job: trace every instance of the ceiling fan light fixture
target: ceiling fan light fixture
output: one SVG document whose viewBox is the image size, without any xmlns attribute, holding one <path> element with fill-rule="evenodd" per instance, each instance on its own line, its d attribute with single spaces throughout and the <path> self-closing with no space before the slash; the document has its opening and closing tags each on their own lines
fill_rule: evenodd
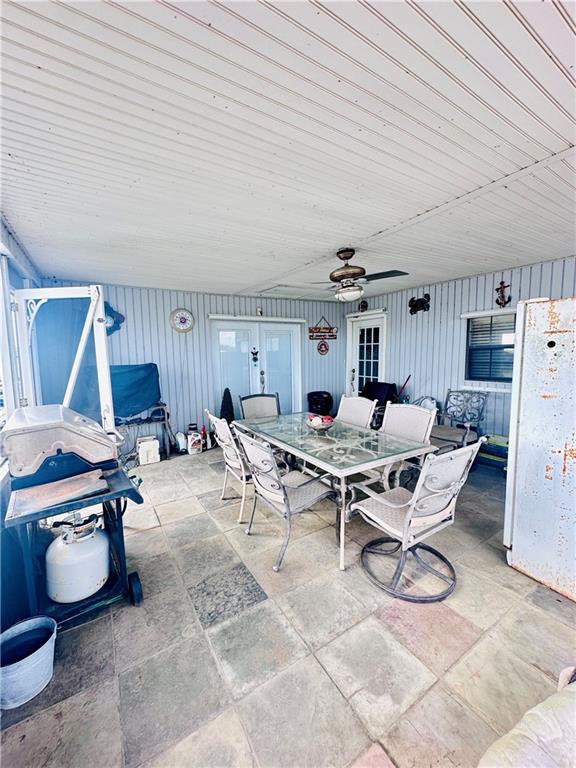
<svg viewBox="0 0 576 768">
<path fill-rule="evenodd" d="M 342 302 L 351 302 L 359 299 L 364 295 L 364 290 L 362 286 L 352 283 L 342 285 L 336 290 L 335 295 L 338 300 Z"/>
</svg>

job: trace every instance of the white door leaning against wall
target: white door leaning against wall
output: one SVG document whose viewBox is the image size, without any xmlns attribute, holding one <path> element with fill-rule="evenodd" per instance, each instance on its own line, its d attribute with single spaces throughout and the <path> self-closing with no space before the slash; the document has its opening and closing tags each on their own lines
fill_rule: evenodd
<svg viewBox="0 0 576 768">
<path fill-rule="evenodd" d="M 245 321 L 233 320 L 212 320 L 212 336 L 214 368 L 214 406 L 218 416 L 224 388 L 228 387 L 231 393 L 236 417 L 240 417 L 238 397 L 250 394 L 267 393 L 279 393 L 281 414 L 302 410 L 301 375 L 301 326 L 295 323 Z"/>
<path fill-rule="evenodd" d="M 385 381 L 384 377 L 385 329 L 386 316 L 381 312 L 347 316 L 347 353 L 346 376 L 346 394 L 351 395 L 359 395 L 362 391 L 365 384 L 371 381 Z"/>
</svg>

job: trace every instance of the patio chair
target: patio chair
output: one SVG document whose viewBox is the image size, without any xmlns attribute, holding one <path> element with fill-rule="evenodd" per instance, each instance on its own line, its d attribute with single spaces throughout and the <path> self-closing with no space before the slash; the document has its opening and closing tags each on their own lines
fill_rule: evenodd
<svg viewBox="0 0 576 768">
<path fill-rule="evenodd" d="M 369 400 L 363 397 L 349 396 L 343 395 L 341 399 L 335 420 L 359 427 L 364 428 L 369 428 L 373 418 L 374 410 L 377 404 L 377 400 Z"/>
<path fill-rule="evenodd" d="M 215 436 L 217 444 L 222 448 L 225 464 L 225 471 L 221 499 L 224 500 L 229 473 L 242 484 L 242 492 L 241 503 L 238 520 L 238 523 L 242 523 L 248 483 L 251 481 L 251 476 L 244 459 L 230 428 L 226 420 L 218 418 L 211 413 L 206 409 L 206 414 Z"/>
<path fill-rule="evenodd" d="M 480 435 L 480 424 L 483 420 L 486 403 L 489 393 L 475 390 L 448 390 L 444 406 L 438 413 L 438 424 L 432 428 L 431 437 L 431 442 L 440 448 L 445 450 L 464 446 L 476 442 Z M 419 398 L 421 400 L 430 398 Z"/>
<path fill-rule="evenodd" d="M 430 435 L 436 416 L 436 409 L 431 410 L 410 404 L 396 404 L 388 403 L 384 413 L 384 419 L 379 431 L 384 434 L 409 440 L 428 445 L 430 444 Z M 390 476 L 394 475 L 393 483 L 394 487 L 398 486 L 402 472 L 421 468 L 423 459 L 419 456 L 418 458 L 387 465 L 382 470 L 373 470 L 365 473 L 369 478 L 378 478 L 386 490 L 390 490 Z"/>
<path fill-rule="evenodd" d="M 247 463 L 252 476 L 255 491 L 251 517 L 245 533 L 249 535 L 251 532 L 258 498 L 284 520 L 284 539 L 273 569 L 276 573 L 280 570 L 289 541 L 293 517 L 307 510 L 317 502 L 327 498 L 335 498 L 336 494 L 332 487 L 322 483 L 323 479 L 330 477 L 328 474 L 310 479 L 310 476 L 298 471 L 290 471 L 281 476 L 273 451 L 269 444 L 252 438 L 237 426 L 233 425 L 246 457 Z"/>
<path fill-rule="evenodd" d="M 244 396 L 239 396 L 241 417 L 244 419 L 248 419 L 280 415 L 280 406 L 278 393 L 272 394 L 260 394 Z"/>
<path fill-rule="evenodd" d="M 352 488 L 365 492 L 367 498 L 351 503 L 350 512 L 359 512 L 365 521 L 388 535 L 369 541 L 363 548 L 361 554 L 361 563 L 370 581 L 392 596 L 412 602 L 427 603 L 443 600 L 454 591 L 456 584 L 456 573 L 454 567 L 443 554 L 422 542 L 427 538 L 453 523 L 456 503 L 460 491 L 466 481 L 471 466 L 485 437 L 475 443 L 441 455 L 428 455 L 425 460 L 415 489 L 413 493 L 402 487 L 376 494 L 367 484 L 356 484 Z M 403 591 L 398 587 L 409 553 L 422 568 L 448 585 L 443 590 L 435 594 L 419 594 Z M 399 551 L 400 555 L 392 579 L 387 583 L 382 582 L 372 569 L 372 559 L 394 554 Z M 420 551 L 424 551 L 443 564 L 448 573 L 437 570 L 421 556 Z"/>
</svg>

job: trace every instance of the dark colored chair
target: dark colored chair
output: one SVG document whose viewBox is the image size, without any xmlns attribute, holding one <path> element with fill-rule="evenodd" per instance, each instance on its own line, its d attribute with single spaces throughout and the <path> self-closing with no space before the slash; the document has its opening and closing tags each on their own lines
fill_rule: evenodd
<svg viewBox="0 0 576 768">
<path fill-rule="evenodd" d="M 330 414 L 334 404 L 332 395 L 326 391 L 314 391 L 308 393 L 307 397 L 308 403 L 308 412 L 323 416 Z"/>
<path fill-rule="evenodd" d="M 381 427 L 387 402 L 392 402 L 394 403 L 398 401 L 398 396 L 396 384 L 374 381 L 365 384 L 359 396 L 372 400 L 376 400 L 377 404 L 372 421 L 372 428 L 377 429 Z"/>
</svg>

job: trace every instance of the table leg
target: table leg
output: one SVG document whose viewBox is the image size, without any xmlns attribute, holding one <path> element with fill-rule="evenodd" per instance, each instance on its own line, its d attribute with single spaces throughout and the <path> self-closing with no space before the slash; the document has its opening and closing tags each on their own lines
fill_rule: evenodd
<svg viewBox="0 0 576 768">
<path fill-rule="evenodd" d="M 346 482 L 345 478 L 340 478 L 340 517 L 339 524 L 340 546 L 340 562 L 339 564 L 340 570 L 345 570 L 345 534 L 346 512 Z"/>
</svg>

